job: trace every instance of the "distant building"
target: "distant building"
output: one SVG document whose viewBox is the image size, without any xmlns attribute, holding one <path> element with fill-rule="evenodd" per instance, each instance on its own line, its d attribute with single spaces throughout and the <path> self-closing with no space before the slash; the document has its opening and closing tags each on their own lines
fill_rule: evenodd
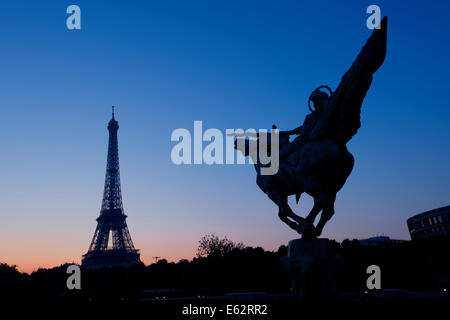
<svg viewBox="0 0 450 320">
<path fill-rule="evenodd" d="M 450 236 L 450 205 L 446 206 L 421 213 L 412 217 L 407 220 L 408 229 L 413 240 L 418 239 L 429 238 L 437 236 Z"/>
<path fill-rule="evenodd" d="M 361 246 L 362 245 L 376 245 L 382 243 L 401 243 L 406 241 L 404 240 L 391 239 L 390 237 L 386 236 L 376 236 L 374 237 L 369 238 L 365 239 L 362 239 L 358 240 Z"/>
</svg>

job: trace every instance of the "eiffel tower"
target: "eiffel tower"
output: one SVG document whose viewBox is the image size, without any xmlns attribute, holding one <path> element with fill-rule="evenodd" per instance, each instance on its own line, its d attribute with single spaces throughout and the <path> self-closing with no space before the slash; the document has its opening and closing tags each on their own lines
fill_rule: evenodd
<svg viewBox="0 0 450 320">
<path fill-rule="evenodd" d="M 89 269 L 115 266 L 122 266 L 126 267 L 136 263 L 140 262 L 140 257 L 139 250 L 135 249 L 127 226 L 122 201 L 119 167 L 118 142 L 117 133 L 119 126 L 114 117 L 114 107 L 112 107 L 112 119 L 108 122 L 109 139 L 107 161 L 105 182 L 102 205 L 99 217 L 96 219 L 98 223 L 91 243 L 88 252 L 82 257 L 82 266 Z M 108 243 L 111 238 L 111 247 L 108 247 Z"/>
</svg>

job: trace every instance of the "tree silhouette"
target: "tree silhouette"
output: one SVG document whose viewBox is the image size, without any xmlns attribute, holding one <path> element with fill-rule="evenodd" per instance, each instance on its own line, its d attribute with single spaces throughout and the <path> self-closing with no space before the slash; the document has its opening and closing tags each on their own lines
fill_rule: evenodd
<svg viewBox="0 0 450 320">
<path fill-rule="evenodd" d="M 199 245 L 197 251 L 197 257 L 206 257 L 215 256 L 222 257 L 236 249 L 241 250 L 245 248 L 244 244 L 242 242 L 236 243 L 230 240 L 226 237 L 220 239 L 216 234 L 204 235 L 200 240 Z"/>
</svg>

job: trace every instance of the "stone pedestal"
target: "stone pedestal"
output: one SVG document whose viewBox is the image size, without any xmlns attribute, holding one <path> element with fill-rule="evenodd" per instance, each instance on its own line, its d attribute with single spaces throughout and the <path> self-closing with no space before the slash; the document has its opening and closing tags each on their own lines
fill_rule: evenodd
<svg viewBox="0 0 450 320">
<path fill-rule="evenodd" d="M 339 297 L 341 292 L 341 284 L 343 269 L 343 259 L 334 252 L 332 243 L 327 239 L 297 239 L 289 241 L 288 252 L 288 256 L 281 259 L 283 266 L 288 270 L 291 280 L 293 292 L 296 298 L 300 300 L 308 300 L 331 299 Z"/>
</svg>

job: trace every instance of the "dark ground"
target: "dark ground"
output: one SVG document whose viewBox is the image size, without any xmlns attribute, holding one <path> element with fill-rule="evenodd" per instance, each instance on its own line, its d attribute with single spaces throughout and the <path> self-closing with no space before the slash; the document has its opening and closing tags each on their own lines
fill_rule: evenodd
<svg viewBox="0 0 450 320">
<path fill-rule="evenodd" d="M 205 257 L 195 258 L 191 261 L 183 260 L 177 263 L 168 263 L 164 260 L 148 266 L 141 264 L 127 268 L 113 268 L 98 270 L 82 270 L 82 290 L 67 290 L 66 285 L 67 275 L 65 265 L 49 269 L 41 269 L 29 275 L 18 272 L 14 266 L 0 264 L 0 301 L 4 304 L 9 302 L 48 304 L 73 310 L 83 308 L 116 310 L 124 309 L 141 310 L 150 314 L 160 314 L 177 319 L 191 319 L 208 318 L 208 316 L 183 316 L 182 309 L 186 306 L 214 306 L 225 311 L 216 313 L 215 319 L 241 318 L 270 319 L 297 315 L 307 309 L 323 312 L 343 310 L 371 310 L 376 313 L 395 306 L 404 311 L 420 310 L 435 310 L 450 305 L 449 294 L 443 290 L 449 288 L 450 271 L 449 238 L 397 243 L 385 243 L 374 246 L 361 246 L 357 240 L 334 243 L 336 252 L 344 258 L 343 290 L 346 294 L 334 301 L 296 302 L 290 295 L 290 282 L 287 274 L 280 266 L 279 259 L 287 254 L 287 249 L 283 246 L 276 252 L 265 251 L 261 248 L 240 247 L 218 254 L 211 252 Z M 267 315 L 236 315 L 226 314 L 226 304 L 232 305 L 267 304 Z M 366 267 L 372 263 L 381 267 L 381 291 L 368 291 L 366 287 Z M 251 294 L 228 294 L 246 292 Z"/>
</svg>

